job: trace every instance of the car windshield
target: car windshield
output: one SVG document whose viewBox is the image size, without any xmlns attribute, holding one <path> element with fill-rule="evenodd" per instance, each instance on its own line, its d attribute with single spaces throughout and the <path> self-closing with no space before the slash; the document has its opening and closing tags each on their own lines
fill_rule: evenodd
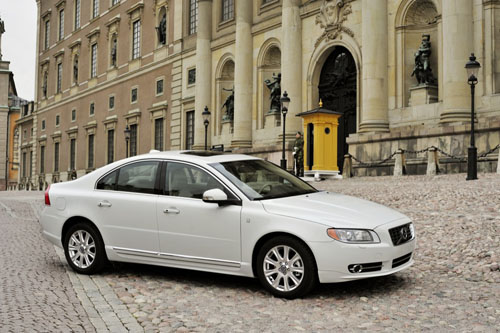
<svg viewBox="0 0 500 333">
<path fill-rule="evenodd" d="M 250 200 L 260 200 L 278 198 L 306 194 L 318 191 L 312 186 L 272 163 L 262 160 L 244 160 L 242 161 L 235 161 L 211 164 L 211 166 L 220 172 L 242 191 Z"/>
</svg>

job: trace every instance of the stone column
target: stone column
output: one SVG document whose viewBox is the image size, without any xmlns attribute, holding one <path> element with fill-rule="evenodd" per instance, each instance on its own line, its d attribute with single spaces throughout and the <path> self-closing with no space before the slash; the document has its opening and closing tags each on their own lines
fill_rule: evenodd
<svg viewBox="0 0 500 333">
<path fill-rule="evenodd" d="M 243 0 L 236 0 L 235 6 L 236 12 L 236 34 L 235 57 L 235 73 L 234 82 L 235 90 L 234 113 L 234 131 L 231 146 L 237 148 L 252 147 L 252 113 L 253 109 L 252 104 L 253 82 L 252 68 L 253 70 L 253 42 L 251 32 L 253 12 L 253 1 Z"/>
<path fill-rule="evenodd" d="M 199 0 L 196 48 L 196 75 L 195 98 L 195 128 L 193 149 L 204 149 L 205 137 L 205 129 L 202 116 L 202 113 L 205 107 L 211 108 L 211 68 L 212 60 L 211 56 L 212 0 Z M 208 145 L 210 145 L 210 125 L 208 128 Z M 214 114 L 213 110 L 209 110 Z M 212 118 L 209 123 L 212 123 Z"/>
<path fill-rule="evenodd" d="M 442 8 L 443 44 L 443 64 L 444 68 L 443 73 L 443 110 L 440 117 L 442 122 L 470 121 L 470 88 L 467 82 L 467 75 L 464 67 L 470 56 L 473 51 L 473 1 L 467 0 L 455 0 L 453 1 L 442 1 Z"/>
<path fill-rule="evenodd" d="M 360 132 L 385 132 L 389 130 L 388 115 L 388 23 L 387 0 L 362 0 L 362 107 L 360 128 Z"/>
<path fill-rule="evenodd" d="M 299 7 L 302 1 L 298 0 L 283 0 L 282 11 L 282 52 L 281 65 L 282 75 L 281 88 L 282 94 L 287 91 L 290 101 L 286 123 L 286 133 L 294 133 L 302 129 L 302 119 L 294 115 L 306 110 L 302 110 L 302 28 Z"/>
</svg>

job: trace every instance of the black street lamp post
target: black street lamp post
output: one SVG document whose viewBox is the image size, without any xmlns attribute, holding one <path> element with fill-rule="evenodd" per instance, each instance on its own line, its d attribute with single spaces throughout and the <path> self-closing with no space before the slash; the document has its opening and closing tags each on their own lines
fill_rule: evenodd
<svg viewBox="0 0 500 333">
<path fill-rule="evenodd" d="M 205 150 L 208 150 L 207 143 L 207 137 L 209 121 L 211 113 L 209 111 L 207 106 L 206 105 L 202 114 L 205 130 Z"/>
<path fill-rule="evenodd" d="M 126 142 L 126 158 L 130 157 L 129 156 L 129 146 L 130 134 L 131 132 L 129 126 L 127 125 L 124 131 L 124 134 Z"/>
<path fill-rule="evenodd" d="M 287 93 L 286 90 L 280 100 L 281 104 L 281 110 L 283 117 L 283 144 L 282 151 L 281 168 L 285 170 L 287 170 L 287 161 L 285 157 L 285 138 L 286 120 L 286 116 L 288 111 L 288 107 L 290 102 L 290 98 L 289 98 Z"/>
<path fill-rule="evenodd" d="M 466 180 L 477 180 L 477 149 L 475 146 L 475 131 L 474 127 L 475 119 L 475 87 L 478 82 L 477 76 L 480 68 L 480 63 L 476 61 L 476 58 L 473 53 L 472 53 L 465 67 L 467 71 L 468 79 L 468 83 L 471 87 L 471 131 L 470 146 L 468 149 L 468 161 L 467 176 Z"/>
</svg>

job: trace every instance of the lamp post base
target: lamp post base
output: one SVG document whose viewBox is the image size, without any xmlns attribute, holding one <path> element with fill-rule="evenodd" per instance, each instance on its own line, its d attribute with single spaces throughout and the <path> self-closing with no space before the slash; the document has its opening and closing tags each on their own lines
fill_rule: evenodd
<svg viewBox="0 0 500 333">
<path fill-rule="evenodd" d="M 281 162 L 281 168 L 285 170 L 287 170 L 287 161 L 286 159 L 282 159 Z"/>
<path fill-rule="evenodd" d="M 468 156 L 467 165 L 468 163 L 467 172 L 467 176 L 466 180 L 477 180 L 477 148 L 475 147 L 469 147 L 468 150 Z"/>
</svg>

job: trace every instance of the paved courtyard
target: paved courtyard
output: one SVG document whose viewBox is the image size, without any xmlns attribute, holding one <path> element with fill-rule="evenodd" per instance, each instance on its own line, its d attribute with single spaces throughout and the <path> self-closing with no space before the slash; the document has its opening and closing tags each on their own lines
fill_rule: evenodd
<svg viewBox="0 0 500 333">
<path fill-rule="evenodd" d="M 321 285 L 304 299 L 290 301 L 275 298 L 266 293 L 254 279 L 142 265 L 118 264 L 97 276 L 89 277 L 73 274 L 62 260 L 63 255 L 41 239 L 37 216 L 43 204 L 41 193 L 0 193 L 0 317 L 0 332 L 37 331 L 155 331 L 260 332 L 291 331 L 383 331 L 500 332 L 500 275 L 499 265 L 500 237 L 500 175 L 493 174 L 481 175 L 478 181 L 466 182 L 464 173 L 459 175 L 362 178 L 314 183 L 318 188 L 366 198 L 397 209 L 411 217 L 417 230 L 418 248 L 415 255 L 416 263 L 409 269 L 392 276 L 347 283 Z"/>
</svg>

